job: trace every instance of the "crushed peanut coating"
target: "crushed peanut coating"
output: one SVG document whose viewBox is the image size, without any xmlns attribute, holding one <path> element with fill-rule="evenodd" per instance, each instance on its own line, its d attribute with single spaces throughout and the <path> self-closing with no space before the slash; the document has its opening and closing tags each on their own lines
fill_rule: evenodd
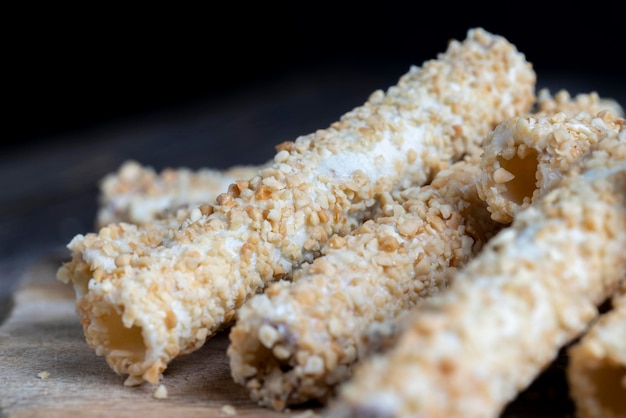
<svg viewBox="0 0 626 418">
<path fill-rule="evenodd" d="M 491 220 L 485 204 L 478 197 L 475 185 L 480 173 L 478 161 L 461 161 L 438 173 L 430 185 L 405 189 L 396 196 L 386 195 L 381 199 L 382 214 L 374 220 L 369 220 L 347 237 L 331 237 L 318 259 L 294 273 L 293 284 L 283 281 L 272 284 L 263 294 L 256 295 L 243 305 L 239 312 L 239 319 L 230 332 L 231 343 L 228 349 L 231 373 L 236 382 L 248 388 L 252 399 L 265 406 L 278 410 L 314 399 L 323 402 L 334 394 L 335 386 L 349 377 L 352 369 L 366 348 L 362 337 L 373 323 L 392 320 L 422 299 L 432 296 L 447 286 L 456 271 L 468 261 L 500 226 Z"/>
<path fill-rule="evenodd" d="M 624 110 L 620 104 L 613 99 L 606 97 L 600 97 L 597 92 L 583 93 L 578 94 L 572 97 L 570 93 L 566 90 L 559 90 L 553 97 L 548 89 L 544 88 L 539 91 L 536 106 L 536 108 L 533 113 L 537 115 L 549 115 L 563 112 L 569 116 L 573 116 L 580 112 L 585 112 L 594 115 L 602 111 L 606 110 L 610 111 L 619 117 L 624 117 Z"/>
<path fill-rule="evenodd" d="M 620 132 L 607 130 L 592 152 L 574 163 L 569 173 L 531 205 L 519 211 L 511 225 L 499 232 L 456 276 L 448 290 L 419 304 L 401 319 L 396 338 L 386 351 L 372 356 L 357 365 L 351 379 L 339 387 L 338 395 L 325 412 L 327 417 L 431 417 L 494 418 L 555 359 L 560 349 L 580 335 L 598 314 L 598 306 L 617 289 L 626 271 L 626 132 L 622 124 Z"/>
<path fill-rule="evenodd" d="M 481 161 L 483 172 L 478 185 L 478 194 L 486 202 L 494 220 L 506 224 L 510 223 L 518 211 L 530 205 L 540 194 L 542 190 L 547 190 L 567 173 L 571 164 L 585 154 L 609 131 L 615 131 L 621 119 L 608 109 L 595 114 L 580 110 L 582 106 L 573 106 L 577 109 L 569 118 L 565 111 L 545 116 L 546 110 L 530 117 L 522 116 L 514 118 L 500 124 L 494 131 L 489 134 Z"/>
<path fill-rule="evenodd" d="M 612 299 L 612 309 L 602 315 L 598 319 L 578 342 L 568 348 L 568 355 L 569 361 L 566 372 L 570 396 L 575 405 L 577 418 L 618 418 L 626 416 L 626 278 L 620 291 L 616 292 Z"/>
<path fill-rule="evenodd" d="M 535 72 L 522 54 L 506 40 L 478 28 L 469 30 L 465 41 L 451 41 L 446 52 L 403 75 L 396 86 L 372 94 L 365 104 L 343 115 L 337 123 L 279 147 L 272 163 L 249 180 L 236 182 L 216 198 L 216 204 L 194 208 L 180 226 L 153 234 L 153 230 L 123 223 L 107 225 L 97 233 L 78 234 L 68 245 L 73 257 L 58 270 L 57 278 L 77 288 L 77 307 L 88 343 L 119 375 L 128 375 L 125 384 L 157 383 L 169 362 L 179 355 L 197 350 L 206 340 L 235 320 L 238 308 L 250 297 L 262 291 L 270 283 L 290 276 L 294 268 L 317 257 L 323 244 L 333 235 L 347 235 L 370 217 L 381 196 L 397 187 L 427 183 L 439 168 L 459 159 L 471 148 L 477 146 L 496 123 L 513 115 L 528 112 L 534 101 Z"/>
<path fill-rule="evenodd" d="M 224 170 L 205 168 L 196 171 L 186 168 L 167 168 L 158 173 L 151 167 L 142 165 L 134 160 L 126 160 L 116 172 L 110 173 L 101 180 L 99 186 L 99 205 L 96 217 L 96 225 L 99 229 L 109 224 L 125 222 L 142 225 L 170 216 L 180 209 L 188 209 L 208 203 L 213 203 L 217 195 L 227 190 L 229 185 L 238 180 L 252 178 L 264 166 L 234 166 Z"/>
</svg>

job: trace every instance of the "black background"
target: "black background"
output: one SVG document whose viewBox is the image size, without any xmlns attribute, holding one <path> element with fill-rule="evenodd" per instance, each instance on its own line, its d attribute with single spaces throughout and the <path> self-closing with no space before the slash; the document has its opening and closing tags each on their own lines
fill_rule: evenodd
<svg viewBox="0 0 626 418">
<path fill-rule="evenodd" d="M 623 95 L 625 82 L 623 60 L 625 49 L 624 6 L 595 2 L 575 6 L 571 3 L 550 7 L 541 3 L 512 3 L 513 7 L 469 4 L 459 6 L 444 2 L 325 3 L 247 4 L 236 2 L 216 6 L 207 2 L 200 6 L 149 5 L 143 8 L 104 4 L 61 8 L 57 5 L 42 7 L 29 6 L 7 13 L 6 18 L 12 29 L 4 41 L 5 101 L 7 129 L 3 142 L 16 150 L 100 124 L 170 108 L 210 97 L 227 96 L 302 70 L 332 72 L 333 68 L 363 68 L 388 73 L 389 86 L 413 64 L 419 65 L 445 49 L 449 38 L 463 39 L 469 28 L 478 26 L 504 36 L 523 52 L 539 74 L 566 78 L 581 76 L 596 80 L 593 87 L 606 95 Z"/>
</svg>

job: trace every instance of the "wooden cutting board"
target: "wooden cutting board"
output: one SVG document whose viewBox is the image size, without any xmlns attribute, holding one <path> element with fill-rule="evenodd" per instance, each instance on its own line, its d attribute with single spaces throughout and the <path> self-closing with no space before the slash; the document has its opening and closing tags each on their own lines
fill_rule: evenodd
<svg viewBox="0 0 626 418">
<path fill-rule="evenodd" d="M 14 297 L 14 306 L 0 328 L 0 416 L 13 418 L 62 417 L 134 417 L 138 416 L 155 417 L 257 417 L 261 418 L 310 417 L 322 411 L 318 406 L 306 406 L 283 413 L 259 407 L 250 400 L 245 389 L 234 383 L 230 375 L 227 355 L 228 335 L 223 333 L 208 341 L 203 348 L 191 354 L 177 358 L 167 368 L 162 382 L 168 390 L 167 399 L 157 399 L 152 396 L 157 387 L 147 384 L 137 387 L 123 387 L 124 378 L 115 374 L 101 357 L 96 356 L 93 350 L 86 344 L 80 323 L 74 309 L 73 289 L 56 280 L 55 274 L 62 260 L 52 258 L 40 261 L 30 269 Z M 549 417 L 571 417 L 571 407 L 563 385 L 563 371 L 554 365 L 544 376 L 516 400 L 503 414 L 502 418 Z"/>
</svg>

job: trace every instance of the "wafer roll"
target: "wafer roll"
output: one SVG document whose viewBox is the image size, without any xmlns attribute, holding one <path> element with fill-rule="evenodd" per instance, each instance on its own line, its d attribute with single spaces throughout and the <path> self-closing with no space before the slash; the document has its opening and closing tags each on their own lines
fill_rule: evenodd
<svg viewBox="0 0 626 418">
<path fill-rule="evenodd" d="M 178 168 L 167 168 L 159 172 L 134 160 L 126 160 L 117 171 L 104 176 L 99 185 L 98 210 L 96 217 L 96 227 L 99 229 L 109 224 L 125 222 L 140 225 L 166 218 L 174 214 L 180 209 L 190 209 L 208 203 L 213 203 L 217 195 L 227 190 L 229 185 L 238 180 L 246 180 L 254 176 L 263 166 L 255 166 L 237 165 L 224 170 L 206 168 L 193 170 L 184 167 Z"/>
<path fill-rule="evenodd" d="M 478 161 L 461 161 L 438 173 L 431 185 L 406 189 L 395 198 L 385 194 L 381 202 L 383 214 L 374 220 L 369 220 L 347 237 L 332 236 L 317 260 L 295 271 L 292 284 L 285 281 L 272 284 L 265 292 L 250 299 L 239 311 L 239 319 L 230 332 L 229 356 L 231 373 L 236 382 L 248 388 L 252 399 L 262 405 L 278 410 L 314 399 L 323 402 L 333 394 L 335 386 L 349 377 L 352 368 L 365 350 L 362 337 L 373 323 L 392 320 L 420 300 L 436 294 L 447 286 L 454 273 L 476 253 L 500 225 L 491 220 L 485 204 L 478 198 L 475 185 L 480 173 Z"/>
<path fill-rule="evenodd" d="M 282 145 L 270 165 L 250 180 L 234 182 L 227 193 L 218 195 L 216 204 L 196 207 L 185 221 L 162 240 L 129 237 L 126 224 L 114 224 L 101 229 L 97 234 L 78 235 L 68 245 L 73 258 L 61 267 L 56 277 L 86 291 L 76 302 L 87 341 L 117 373 L 128 376 L 125 384 L 156 383 L 170 361 L 179 355 L 194 351 L 219 330 L 232 323 L 241 304 L 272 282 L 289 276 L 294 268 L 317 257 L 323 244 L 334 234 L 346 235 L 369 217 L 380 196 L 397 187 L 426 183 L 439 168 L 459 159 L 501 120 L 529 110 L 534 100 L 535 74 L 523 55 L 505 39 L 478 28 L 469 31 L 466 41 L 450 41 L 447 51 L 420 67 L 413 67 L 390 89 L 373 93 L 365 104 L 347 113 L 331 126 Z"/>
<path fill-rule="evenodd" d="M 569 361 L 566 372 L 570 395 L 575 405 L 577 418 L 620 418 L 626 416 L 626 280 L 624 280 L 620 291 L 616 292 L 612 299 L 612 309 L 600 316 L 580 340 L 567 349 Z"/>
<path fill-rule="evenodd" d="M 590 150 L 604 134 L 605 129 L 617 130 L 621 120 L 611 111 L 601 111 L 597 117 L 585 111 L 578 112 L 570 110 L 570 118 L 565 111 L 543 117 L 541 113 L 535 116 L 513 118 L 499 125 L 491 134 L 484 147 L 484 153 L 481 159 L 482 174 L 477 186 L 479 195 L 487 204 L 492 217 L 495 221 L 505 224 L 510 223 L 518 211 L 529 206 L 543 191 L 548 190 L 567 173 L 572 163 Z"/>
<path fill-rule="evenodd" d="M 126 160 L 117 171 L 105 176 L 100 183 L 99 205 L 96 221 L 98 229 L 112 223 L 124 222 L 142 225 L 172 216 L 180 217 L 179 211 L 192 209 L 205 203 L 214 201 L 216 196 L 237 180 L 250 178 L 265 166 L 238 165 L 222 170 L 207 168 L 192 170 L 185 168 L 167 168 L 159 172 L 134 160 Z M 553 97 L 547 88 L 539 91 L 536 114 L 543 114 L 547 115 L 562 112 L 573 115 L 583 111 L 594 115 L 602 110 L 610 110 L 618 115 L 623 115 L 623 109 L 617 102 L 609 98 L 603 98 L 594 92 L 572 96 L 565 90 L 558 91 Z"/>
<path fill-rule="evenodd" d="M 244 165 L 237 165 L 224 170 L 205 168 L 194 170 L 186 168 L 167 168 L 159 172 L 134 160 L 126 160 L 117 171 L 104 176 L 99 185 L 99 204 L 96 220 L 96 225 L 98 229 L 112 223 L 126 222 L 141 225 L 168 217 L 182 209 L 189 209 L 214 200 L 216 196 L 226 190 L 231 183 L 241 179 L 248 179 L 255 175 L 262 166 Z M 618 115 L 623 115 L 623 109 L 614 99 L 600 97 L 596 92 L 580 94 L 573 97 L 565 90 L 560 90 L 553 97 L 548 89 L 543 89 L 539 92 L 536 106 L 538 114 L 554 114 L 560 112 L 575 114 L 582 111 L 595 114 L 603 110 L 610 110 Z"/>
<path fill-rule="evenodd" d="M 447 417 L 484 418 L 495 417 L 555 359 L 560 349 L 580 335 L 598 314 L 598 305 L 617 289 L 626 270 L 626 132 L 622 125 L 620 133 L 610 128 L 601 129 L 603 134 L 591 153 L 579 160 L 561 180 L 532 204 L 517 212 L 514 221 L 488 242 L 481 252 L 460 271 L 446 291 L 419 304 L 403 317 L 395 343 L 382 354 L 374 355 L 356 365 L 352 378 L 339 387 L 338 396 L 323 415 L 330 417 Z M 540 130 L 537 134 L 549 136 L 555 132 Z M 597 121 L 586 125 L 592 131 Z"/>
</svg>

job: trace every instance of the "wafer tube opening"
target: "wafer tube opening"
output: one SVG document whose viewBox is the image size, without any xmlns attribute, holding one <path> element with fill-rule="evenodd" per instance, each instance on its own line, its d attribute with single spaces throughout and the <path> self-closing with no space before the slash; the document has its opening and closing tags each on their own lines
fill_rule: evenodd
<svg viewBox="0 0 626 418">
<path fill-rule="evenodd" d="M 108 351 L 112 357 L 117 357 L 116 353 L 134 362 L 139 362 L 143 361 L 147 349 L 142 336 L 142 328 L 135 326 L 128 328 L 124 326 L 121 315 L 112 310 L 99 318 L 106 331 L 106 335 L 105 340 Z"/>
<path fill-rule="evenodd" d="M 533 149 L 526 149 L 523 154 L 518 150 L 511 159 L 506 159 L 501 156 L 497 157 L 500 167 L 493 175 L 500 178 L 495 180 L 506 185 L 507 190 L 503 193 L 503 197 L 519 205 L 523 205 L 525 198 L 531 199 L 535 190 L 537 189 L 537 180 L 536 175 L 538 168 L 538 152 Z"/>
<path fill-rule="evenodd" d="M 597 388 L 596 392 L 594 396 L 603 409 L 612 412 L 612 416 L 626 416 L 626 367 L 618 365 L 609 361 L 604 361 L 596 368 L 588 369 L 588 375 L 593 388 Z"/>
</svg>

